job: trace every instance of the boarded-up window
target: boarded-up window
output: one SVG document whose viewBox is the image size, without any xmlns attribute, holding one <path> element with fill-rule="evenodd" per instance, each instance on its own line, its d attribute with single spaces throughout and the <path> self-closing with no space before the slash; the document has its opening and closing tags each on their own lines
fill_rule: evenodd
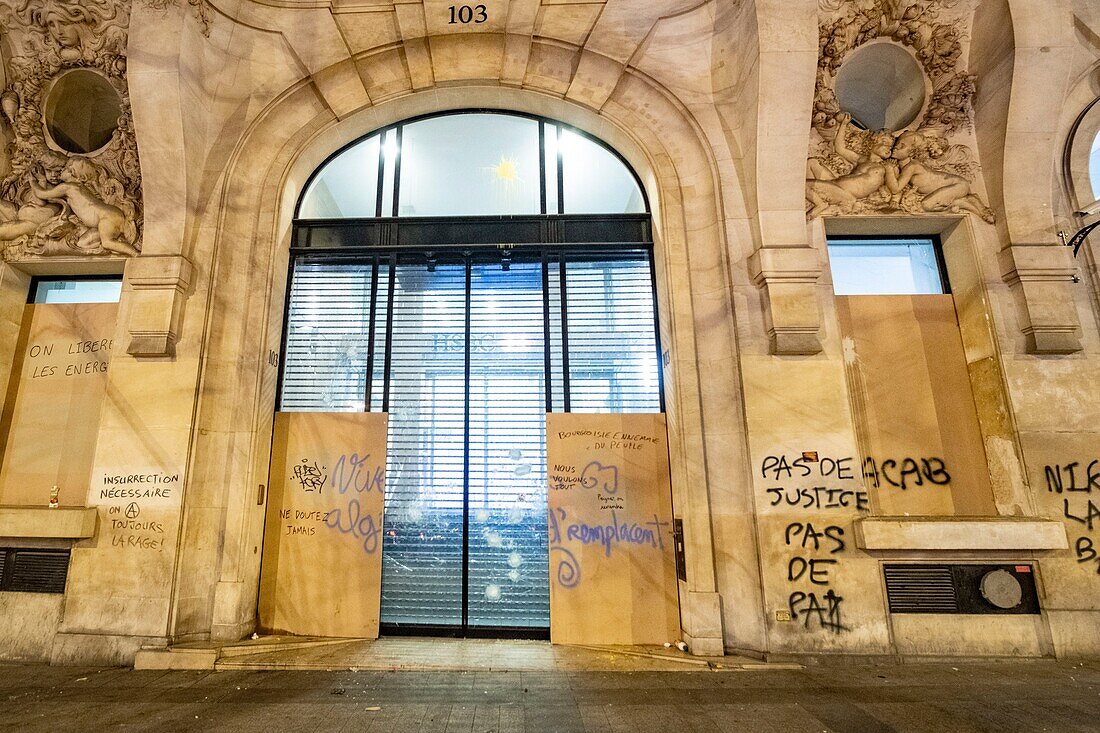
<svg viewBox="0 0 1100 733">
<path fill-rule="evenodd" d="M 845 367 L 862 458 L 864 479 L 872 496 L 872 508 L 881 515 L 995 515 L 985 452 L 954 303 L 939 268 L 931 240 L 901 240 L 876 242 L 829 242 L 835 281 L 839 262 L 850 265 L 851 256 L 870 246 L 871 261 L 849 271 L 858 280 L 858 289 L 842 288 L 837 292 L 857 292 L 862 294 L 837 296 L 836 303 L 843 340 Z M 876 277 L 866 277 L 874 269 Z"/>
<path fill-rule="evenodd" d="M 48 506 L 53 485 L 59 487 L 58 501 L 63 506 L 84 505 L 98 433 L 99 418 L 106 391 L 107 376 L 117 315 L 120 280 L 53 280 L 36 282 L 24 313 L 21 331 L 0 423 L 0 435 L 3 439 L 3 459 L 0 465 L 0 505 Z"/>
</svg>

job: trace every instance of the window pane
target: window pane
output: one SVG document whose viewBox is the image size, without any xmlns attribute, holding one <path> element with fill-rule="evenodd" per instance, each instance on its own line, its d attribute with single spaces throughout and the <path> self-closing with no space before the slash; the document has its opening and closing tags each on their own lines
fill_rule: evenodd
<svg viewBox="0 0 1100 733">
<path fill-rule="evenodd" d="M 606 214 L 645 213 L 645 206 L 641 191 L 633 175 L 622 161 L 607 149 L 582 135 L 563 129 L 560 144 L 563 160 L 564 214 Z"/>
<path fill-rule="evenodd" d="M 474 625 L 540 627 L 549 625 L 549 597 L 546 502 L 547 482 L 546 471 L 544 331 L 541 262 L 512 263 L 508 271 L 492 261 L 473 264 L 470 314 L 469 457 L 469 621 Z"/>
<path fill-rule="evenodd" d="M 559 214 L 558 189 L 558 142 L 559 128 L 555 125 L 544 123 L 545 134 L 544 138 L 546 181 L 546 214 Z"/>
<path fill-rule="evenodd" d="M 384 169 L 382 181 L 383 186 L 380 216 L 385 217 L 390 217 L 394 215 L 394 186 L 396 179 L 396 169 L 400 146 L 398 129 L 394 128 L 386 131 L 382 147 L 382 154 L 384 158 Z"/>
<path fill-rule="evenodd" d="M 1090 152 L 1089 167 L 1090 180 L 1093 194 L 1096 199 L 1100 199 L 1100 133 L 1098 133 L 1092 144 Z"/>
<path fill-rule="evenodd" d="M 100 303 L 119 302 L 122 284 L 120 279 L 72 280 L 38 280 L 31 301 L 36 304 L 57 303 Z"/>
<path fill-rule="evenodd" d="M 660 412 L 660 399 L 652 283 L 648 259 L 624 259 L 617 261 L 567 262 L 566 296 L 567 300 L 568 361 L 570 384 L 570 408 L 572 412 Z"/>
<path fill-rule="evenodd" d="M 538 121 L 500 114 L 446 115 L 409 124 L 403 128 L 401 159 L 399 215 L 404 216 L 454 216 L 536 214 L 540 213 L 540 194 Z"/>
<path fill-rule="evenodd" d="M 442 263 L 430 270 L 423 262 L 405 261 L 397 264 L 393 300 L 393 322 L 384 540 L 383 555 L 381 615 L 383 623 L 416 624 L 458 624 L 462 621 L 464 534 L 464 512 L 466 369 L 466 269 L 463 263 Z"/>
<path fill-rule="evenodd" d="M 371 350 L 370 327 L 371 302 L 375 297 L 371 264 L 351 265 L 300 260 L 295 265 L 288 316 L 281 407 L 282 411 L 364 411 L 367 366 Z M 382 329 L 378 326 L 376 301 L 376 331 Z"/>
<path fill-rule="evenodd" d="M 841 295 L 939 294 L 945 292 L 936 255 L 934 243 L 930 240 L 885 239 L 881 240 L 829 240 L 828 247 L 834 294 Z"/>
<path fill-rule="evenodd" d="M 314 179 L 302 200 L 299 218 L 306 219 L 371 217 L 376 216 L 376 207 L 378 176 L 378 157 L 380 145 L 380 136 L 374 135 L 346 150 L 329 162 Z"/>
</svg>

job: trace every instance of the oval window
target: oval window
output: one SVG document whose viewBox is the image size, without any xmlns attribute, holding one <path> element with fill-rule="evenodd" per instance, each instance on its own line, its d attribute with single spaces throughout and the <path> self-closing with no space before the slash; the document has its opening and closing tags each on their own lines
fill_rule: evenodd
<svg viewBox="0 0 1100 733">
<path fill-rule="evenodd" d="M 924 105 L 926 95 L 925 76 L 922 68 L 914 56 L 905 49 L 892 43 L 872 43 L 856 49 L 841 66 L 836 77 L 835 92 L 840 108 L 852 116 L 853 122 L 865 129 L 895 131 L 905 128 L 916 119 Z"/>
<path fill-rule="evenodd" d="M 74 69 L 57 78 L 49 92 L 44 107 L 44 119 L 49 136 L 57 147 L 70 153 L 86 154 L 98 151 L 109 143 L 119 126 L 119 119 L 123 112 L 121 96 L 109 80 L 97 72 L 86 69 Z"/>
</svg>

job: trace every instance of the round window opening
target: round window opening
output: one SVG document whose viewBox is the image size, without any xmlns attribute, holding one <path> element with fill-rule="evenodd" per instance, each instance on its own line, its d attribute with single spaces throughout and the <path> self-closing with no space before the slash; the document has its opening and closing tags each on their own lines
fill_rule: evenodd
<svg viewBox="0 0 1100 733">
<path fill-rule="evenodd" d="M 95 72 L 84 69 L 77 69 L 64 74 L 55 81 L 47 97 L 44 107 L 44 120 L 51 139 L 59 148 L 70 153 L 86 154 L 98 151 L 109 143 L 119 126 L 119 119 L 122 113 L 122 101 L 117 91 L 107 78 Z"/>
<path fill-rule="evenodd" d="M 904 128 L 915 120 L 924 105 L 926 93 L 924 72 L 917 60 L 902 47 L 889 43 L 874 43 L 855 50 L 841 66 L 836 77 L 835 94 L 841 109 L 851 115 L 853 122 L 866 129 L 896 131 Z"/>
</svg>

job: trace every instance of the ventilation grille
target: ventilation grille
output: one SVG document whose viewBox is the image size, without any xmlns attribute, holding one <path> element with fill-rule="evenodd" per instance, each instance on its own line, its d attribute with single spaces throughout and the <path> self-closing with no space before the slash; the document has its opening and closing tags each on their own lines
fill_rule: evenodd
<svg viewBox="0 0 1100 733">
<path fill-rule="evenodd" d="M 893 613 L 1021 614 L 1040 614 L 1040 606 L 1033 568 L 1029 562 L 1005 565 L 963 564 L 938 565 L 926 564 L 887 564 L 883 566 L 889 609 Z M 1001 575 L 1002 586 L 1005 572 L 1018 584 L 1018 603 L 1009 607 L 994 604 L 982 589 L 982 581 L 992 573 Z"/>
<path fill-rule="evenodd" d="M 5 549 L 0 551 L 0 591 L 44 593 L 63 593 L 65 589 L 70 554 L 68 550 L 23 550 Z"/>
<path fill-rule="evenodd" d="M 956 613 L 960 610 L 952 572 L 950 567 L 945 565 L 884 565 L 884 572 L 890 613 Z"/>
</svg>

